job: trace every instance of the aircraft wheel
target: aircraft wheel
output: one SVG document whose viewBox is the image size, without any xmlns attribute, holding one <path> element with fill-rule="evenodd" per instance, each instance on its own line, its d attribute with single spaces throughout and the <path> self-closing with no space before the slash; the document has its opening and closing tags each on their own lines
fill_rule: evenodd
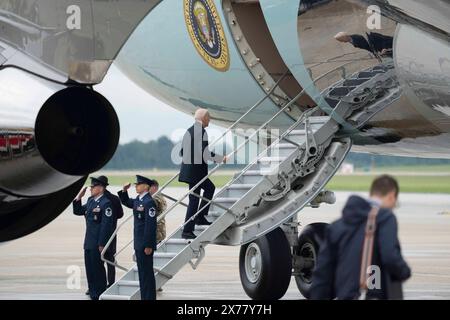
<svg viewBox="0 0 450 320">
<path fill-rule="evenodd" d="M 290 246 L 282 229 L 278 228 L 257 240 L 241 246 L 240 253 L 239 266 L 241 282 L 246 293 L 249 297 L 255 300 L 276 300 L 282 298 L 288 289 L 292 273 L 292 259 Z"/>
<path fill-rule="evenodd" d="M 299 236 L 298 245 L 294 251 L 294 258 L 295 262 L 294 267 L 296 273 L 295 278 L 297 286 L 302 295 L 308 300 L 310 297 L 310 291 L 312 283 L 312 276 L 316 264 L 321 242 L 324 238 L 325 230 L 328 224 L 324 223 L 315 223 L 309 225 L 304 228 Z"/>
</svg>

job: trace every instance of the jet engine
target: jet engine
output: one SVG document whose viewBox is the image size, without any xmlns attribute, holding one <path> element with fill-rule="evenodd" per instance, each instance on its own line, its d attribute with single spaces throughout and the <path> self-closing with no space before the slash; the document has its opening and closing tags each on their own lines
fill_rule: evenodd
<svg viewBox="0 0 450 320">
<path fill-rule="evenodd" d="M 120 131 L 118 118 L 112 106 L 105 97 L 93 90 L 91 86 L 75 84 L 64 84 L 52 81 L 15 67 L 6 67 L 0 70 L 0 229 L 0 241 L 12 240 L 30 233 L 42 227 L 54 219 L 69 205 L 85 182 L 87 175 L 100 169 L 111 159 L 118 145 Z"/>
</svg>

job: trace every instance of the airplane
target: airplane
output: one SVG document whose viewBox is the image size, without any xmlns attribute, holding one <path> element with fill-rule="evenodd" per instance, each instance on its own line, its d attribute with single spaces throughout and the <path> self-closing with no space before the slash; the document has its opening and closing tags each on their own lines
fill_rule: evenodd
<svg viewBox="0 0 450 320">
<path fill-rule="evenodd" d="M 387 155 L 450 159 L 450 5 L 449 1 L 389 0 L 177 0 L 150 1 L 110 0 L 87 1 L 78 8 L 69 1 L 43 0 L 0 1 L 0 164 L 0 241 L 12 240 L 33 232 L 50 222 L 70 204 L 90 173 L 99 169 L 111 158 L 118 144 L 119 126 L 113 106 L 95 90 L 113 61 L 126 76 L 152 95 L 184 113 L 193 114 L 198 107 L 208 108 L 214 123 L 229 128 L 255 128 L 257 133 L 267 129 L 278 129 L 280 133 L 272 138 L 270 145 L 234 177 L 211 201 L 211 226 L 196 229 L 197 239 L 183 240 L 179 228 L 160 244 L 154 257 L 157 288 L 161 287 L 188 263 L 195 269 L 206 254 L 205 247 L 209 244 L 240 246 L 239 271 L 244 290 L 252 299 L 278 299 L 284 296 L 292 276 L 304 297 L 309 297 L 313 271 L 326 225 L 318 222 L 299 229 L 299 213 L 306 206 L 319 207 L 321 203 L 334 203 L 334 194 L 324 189 L 350 151 Z M 128 268 L 115 263 L 126 273 L 100 297 L 106 300 L 140 299 L 136 267 Z M 170 205 L 162 216 L 166 216 L 189 195 L 190 191 Z M 109 142 L 101 150 L 89 137 L 94 135 Z"/>
</svg>

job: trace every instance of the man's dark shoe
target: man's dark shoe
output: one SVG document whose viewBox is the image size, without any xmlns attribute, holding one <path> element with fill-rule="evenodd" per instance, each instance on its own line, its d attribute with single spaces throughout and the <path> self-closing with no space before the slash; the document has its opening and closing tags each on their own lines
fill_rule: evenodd
<svg viewBox="0 0 450 320">
<path fill-rule="evenodd" d="M 196 235 L 192 232 L 183 232 L 182 234 L 182 238 L 187 239 L 195 239 L 196 237 Z"/>
<path fill-rule="evenodd" d="M 90 293 L 88 289 L 85 293 L 85 295 L 90 295 Z"/>
<path fill-rule="evenodd" d="M 194 223 L 197 225 L 209 225 L 213 224 L 206 219 L 207 216 L 200 216 L 198 217 L 194 220 Z"/>
<path fill-rule="evenodd" d="M 204 219 L 199 219 L 196 223 L 196 225 L 211 225 L 212 223 L 207 220 L 205 219 L 207 218 L 202 218 Z"/>
</svg>

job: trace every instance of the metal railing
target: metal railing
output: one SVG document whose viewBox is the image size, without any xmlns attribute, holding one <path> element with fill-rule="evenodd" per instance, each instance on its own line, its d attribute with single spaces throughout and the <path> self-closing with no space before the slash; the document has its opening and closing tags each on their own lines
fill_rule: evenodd
<svg viewBox="0 0 450 320">
<path fill-rule="evenodd" d="M 215 167 L 201 180 L 192 188 L 161 214 L 157 218 L 158 222 L 169 214 L 174 208 L 180 204 L 187 206 L 182 201 L 191 194 L 206 202 L 206 204 L 195 213 L 191 218 L 186 221 L 169 236 L 157 246 L 162 246 L 187 224 L 193 221 L 207 206 L 213 204 L 222 208 L 229 213 L 229 209 L 214 202 L 218 195 L 217 193 L 212 199 L 207 199 L 199 195 L 194 192 L 200 185 L 208 179 L 220 168 L 225 164 L 221 163 Z M 263 157 L 268 150 L 282 140 L 286 140 L 287 135 L 304 121 L 306 117 L 316 112 L 320 107 L 316 107 L 303 113 L 298 120 L 285 131 L 277 140 L 272 142 L 264 151 L 260 152 L 258 157 L 244 168 L 237 176 L 229 181 L 222 189 L 226 189 L 235 182 Z M 300 98 L 306 93 L 306 87 L 292 99 L 274 115 L 262 125 L 240 145 L 226 157 L 229 157 L 235 154 L 248 144 L 251 138 L 267 127 L 272 121 L 282 114 L 296 102 Z M 213 145 L 219 141 L 234 128 L 249 114 L 264 102 L 270 96 L 285 77 L 289 71 L 286 71 L 271 90 L 251 108 L 234 123 L 217 139 L 210 145 Z M 129 270 L 115 262 L 109 261 L 104 256 L 118 232 L 134 215 L 130 215 L 118 226 L 104 248 L 101 254 L 102 260 L 107 263 L 125 271 Z M 350 62 L 341 65 L 325 73 L 313 80 L 312 86 L 318 81 L 350 64 Z M 162 191 L 179 176 L 179 172 L 167 182 L 155 194 L 163 194 Z M 132 240 L 115 254 L 115 258 L 128 247 L 134 241 Z M 176 200 L 170 197 L 169 200 Z"/>
</svg>

